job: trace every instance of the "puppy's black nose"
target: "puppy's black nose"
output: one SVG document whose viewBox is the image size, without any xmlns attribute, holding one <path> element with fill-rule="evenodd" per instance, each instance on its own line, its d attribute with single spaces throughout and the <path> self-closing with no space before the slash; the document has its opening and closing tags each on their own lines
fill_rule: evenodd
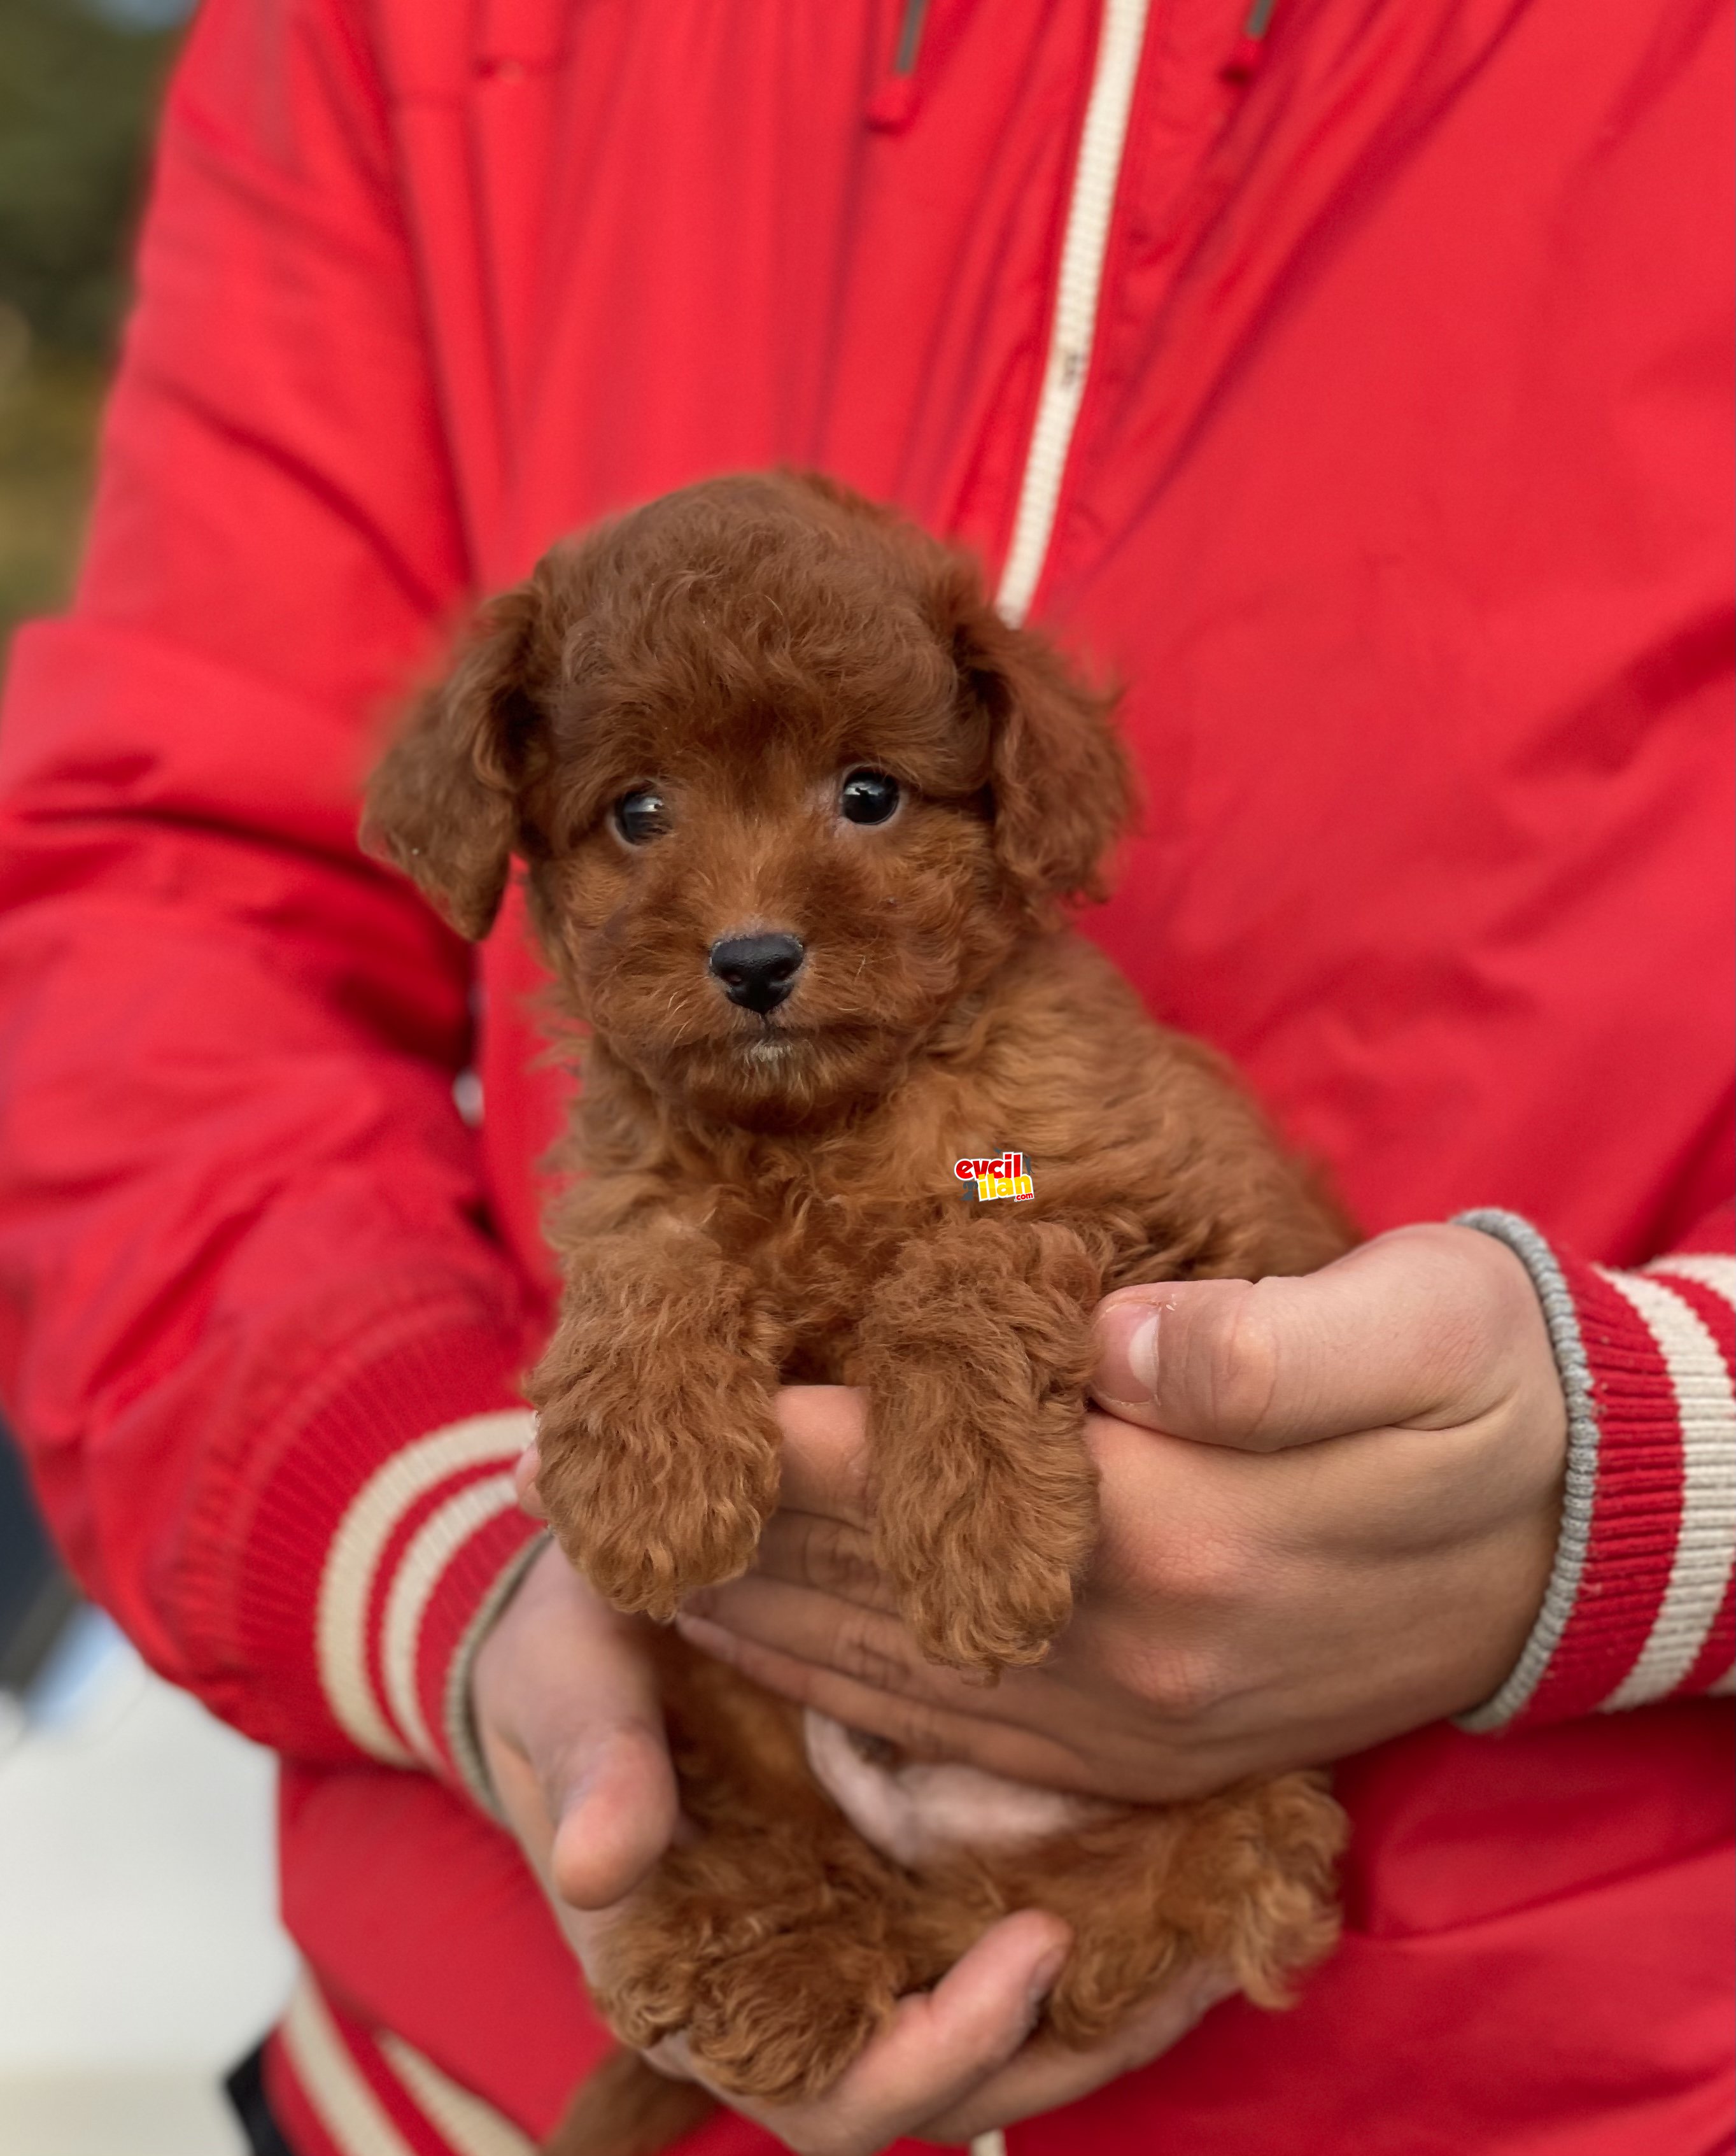
<svg viewBox="0 0 1736 2156">
<path fill-rule="evenodd" d="M 733 1003 L 765 1016 L 788 998 L 805 957 L 804 945 L 788 933 L 722 938 L 711 947 L 709 967 Z"/>
</svg>

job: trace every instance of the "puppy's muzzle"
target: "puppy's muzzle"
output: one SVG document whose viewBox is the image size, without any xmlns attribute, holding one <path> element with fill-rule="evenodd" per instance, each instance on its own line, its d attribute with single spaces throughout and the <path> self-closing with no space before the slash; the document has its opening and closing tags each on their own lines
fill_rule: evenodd
<svg viewBox="0 0 1736 2156">
<path fill-rule="evenodd" d="M 762 1015 L 767 1015 L 789 997 L 805 959 L 805 947 L 798 939 L 787 934 L 771 934 L 720 939 L 710 948 L 709 968 L 732 1003 Z"/>
</svg>

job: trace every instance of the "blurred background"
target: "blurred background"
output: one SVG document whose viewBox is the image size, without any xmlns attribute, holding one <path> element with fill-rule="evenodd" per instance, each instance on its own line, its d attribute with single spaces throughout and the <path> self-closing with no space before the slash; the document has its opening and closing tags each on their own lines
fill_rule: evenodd
<svg viewBox="0 0 1736 2156">
<path fill-rule="evenodd" d="M 88 487 L 95 418 L 124 305 L 126 263 L 157 98 L 189 7 L 185 0 L 0 0 L 0 652 L 18 619 L 59 604 L 69 585 Z"/>
<path fill-rule="evenodd" d="M 0 1429 L 0 2156 L 238 2156 L 243 2144 L 217 2090 L 219 2076 L 259 2040 L 288 1988 L 293 1963 L 275 1917 L 271 1760 L 152 1676 L 102 1614 L 82 1604 L 44 1535 L 16 1449 Z M 89 495 L 101 399 L 124 317 L 131 238 L 146 178 L 153 116 L 191 0 L 0 0 L 0 666 L 18 622 L 63 605 L 70 591 Z"/>
</svg>

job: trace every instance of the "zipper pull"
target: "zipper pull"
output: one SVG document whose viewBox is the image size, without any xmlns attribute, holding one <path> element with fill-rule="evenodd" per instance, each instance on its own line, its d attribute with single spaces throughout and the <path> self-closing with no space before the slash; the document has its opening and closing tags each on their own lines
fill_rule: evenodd
<svg viewBox="0 0 1736 2156">
<path fill-rule="evenodd" d="M 1265 38 L 1277 5 L 1277 0 L 1254 0 L 1231 54 L 1221 71 L 1225 80 L 1244 84 L 1257 71 L 1265 54 Z"/>
<path fill-rule="evenodd" d="M 930 0 L 903 0 L 896 40 L 888 69 L 868 104 L 866 115 L 869 126 L 887 131 L 896 131 L 909 123 L 916 108 L 917 69 Z"/>
</svg>

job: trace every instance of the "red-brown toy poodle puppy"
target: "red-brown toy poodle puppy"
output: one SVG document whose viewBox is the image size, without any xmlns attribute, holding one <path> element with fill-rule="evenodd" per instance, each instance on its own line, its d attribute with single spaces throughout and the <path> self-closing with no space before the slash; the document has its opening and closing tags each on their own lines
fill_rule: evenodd
<svg viewBox="0 0 1736 2156">
<path fill-rule="evenodd" d="M 1064 901 L 1093 893 L 1127 808 L 1127 774 L 1108 711 L 1037 634 L 999 620 L 969 559 L 826 480 L 771 474 L 693 485 L 558 547 L 489 609 L 450 679 L 427 699 L 373 782 L 368 834 L 472 937 L 489 931 L 516 855 L 562 1009 L 585 1029 L 567 1194 L 551 1225 L 566 1281 L 560 1325 L 528 1388 L 540 1415 L 540 1493 L 564 1551 L 617 1609 L 667 1620 L 689 1592 L 746 1568 L 778 1492 L 778 1386 L 836 1382 L 867 1391 L 878 1561 L 916 1640 L 937 1663 L 986 1675 L 1039 1659 L 1065 1624 L 1097 1533 L 1093 1472 L 1082 1433 L 1094 1303 L 1128 1283 L 1309 1270 L 1346 1246 L 1346 1229 L 1213 1055 L 1153 1024 L 1113 966 L 1060 918 Z M 1330 1944 L 1340 1815 L 1315 1777 L 1297 1774 L 1160 1808 L 1088 1803 L 909 1759 L 787 1705 L 658 1634 L 683 1806 L 703 1833 L 668 1855 L 620 1933 L 601 2008 L 628 2047 L 685 2030 L 694 2060 L 722 2089 L 772 2102 L 813 2095 L 842 2073 L 905 1993 L 929 1986 L 1001 1914 L 1033 1904 L 1063 1917 L 1075 1940 L 1044 2015 L 1049 2040 L 1088 2047 L 1165 1987 L 1210 1972 L 1263 2003 Z M 632 2138 L 595 2097 L 557 2145 L 598 2149 Z"/>
</svg>

